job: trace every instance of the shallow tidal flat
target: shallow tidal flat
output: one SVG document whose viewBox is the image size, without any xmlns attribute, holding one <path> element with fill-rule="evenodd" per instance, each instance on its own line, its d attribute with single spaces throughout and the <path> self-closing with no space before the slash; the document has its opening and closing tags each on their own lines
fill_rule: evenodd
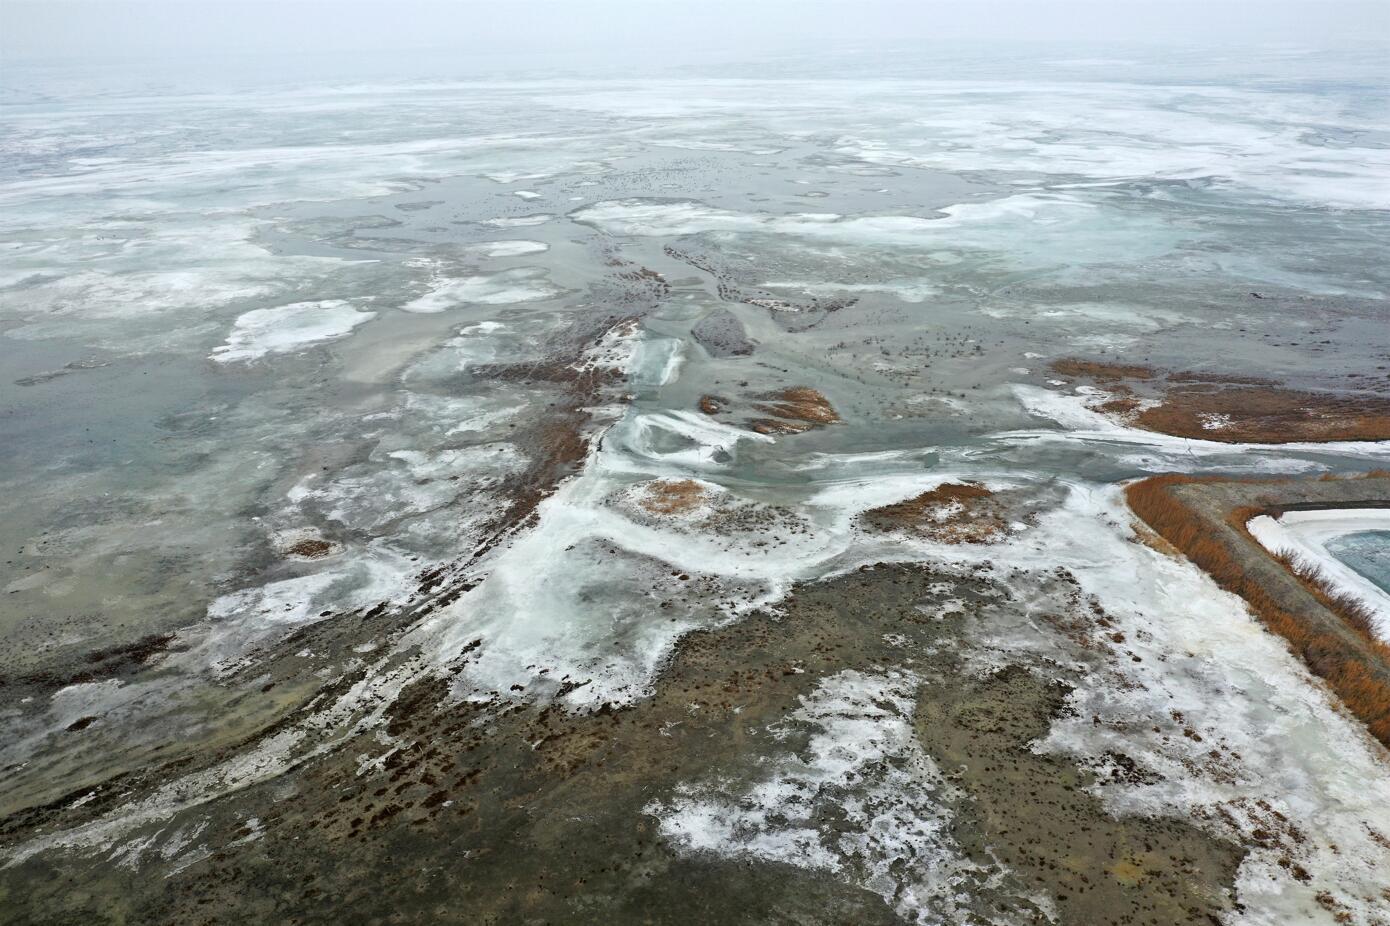
<svg viewBox="0 0 1390 926">
<path fill-rule="evenodd" d="M 1079 595 L 1069 575 L 1051 581 L 1056 625 L 1035 634 L 1041 652 L 982 669 L 981 635 L 1007 630 L 1010 594 L 992 579 L 914 566 L 874 567 L 800 589 L 772 613 L 688 636 L 679 644 L 654 695 L 628 708 L 583 714 L 490 701 L 462 708 L 448 701 L 443 681 L 407 689 L 388 712 L 384 730 L 411 749 L 387 747 L 373 734 L 345 744 L 332 759 L 241 796 L 264 832 L 253 844 L 239 814 L 215 813 L 200 836 L 228 847 L 154 897 L 130 896 L 118 909 L 133 920 L 187 922 L 205 905 L 243 903 L 240 884 L 260 884 L 264 899 L 242 908 L 250 915 L 313 918 L 330 895 L 367 917 L 448 915 L 460 903 L 477 922 L 563 918 L 577 906 L 605 921 L 688 922 L 690 918 L 825 916 L 834 921 L 894 922 L 893 907 L 928 902 L 938 915 L 1039 918 L 1048 911 L 1081 921 L 1122 911 L 1127 923 L 1200 923 L 1231 906 L 1229 886 L 1244 850 L 1174 819 L 1110 816 L 1092 787 L 1144 773 L 1119 754 L 1092 764 L 1029 749 L 1068 708 L 1067 695 L 1086 673 L 1058 661 L 1104 664 L 1077 642 L 1092 634 L 1099 649 L 1111 649 L 1114 626 Z M 799 877 L 787 868 L 803 852 L 815 853 L 838 878 Z M 30 863 L 32 881 L 53 885 L 43 906 L 74 909 L 72 894 Z M 465 885 L 430 860 L 468 858 L 478 869 Z M 907 826 L 861 832 L 866 816 Z M 884 891 L 887 870 L 913 893 Z M 308 836 L 331 848 L 326 854 L 302 852 Z M 946 617 L 927 613 L 926 604 L 952 603 Z M 451 895 L 449 909 L 436 905 L 441 890 Z M 724 847 L 732 859 L 697 851 Z"/>
<path fill-rule="evenodd" d="M 35 93 L 8 104 L 0 181 L 0 389 L 0 919 L 23 923 L 385 922 L 1286 924 L 1390 923 L 1390 771 L 1375 619 L 1295 558 L 1270 555 L 1248 524 L 1311 506 L 1384 506 L 1390 395 L 1382 95 L 1319 58 L 1324 79 L 1272 82 L 1146 62 L 1151 81 L 1101 79 L 1074 62 L 1040 61 L 1028 80 L 849 72 L 834 80 L 508 81 L 66 97 Z M 1354 554 L 1323 569 L 1372 572 L 1380 539 L 1361 530 Z M 1200 524 L 1170 530 L 1145 487 L 1178 500 Z M 1343 548 L 1289 519 L 1315 553 Z"/>
</svg>

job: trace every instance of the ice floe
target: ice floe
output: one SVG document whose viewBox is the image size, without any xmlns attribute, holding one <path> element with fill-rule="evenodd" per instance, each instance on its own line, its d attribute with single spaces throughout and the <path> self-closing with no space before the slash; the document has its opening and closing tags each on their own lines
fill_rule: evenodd
<svg viewBox="0 0 1390 926">
<path fill-rule="evenodd" d="M 525 256 L 543 253 L 549 249 L 549 245 L 543 242 L 523 239 L 493 241 L 482 244 L 470 246 L 469 250 L 489 258 L 504 258 Z"/>
<path fill-rule="evenodd" d="M 298 351 L 313 345 L 347 336 L 358 326 L 377 317 L 375 312 L 361 310 L 341 299 L 316 302 L 305 302 L 251 311 L 237 318 L 225 344 L 213 349 L 210 359 L 223 363 L 242 362 L 260 359 L 268 354 Z"/>
<path fill-rule="evenodd" d="M 432 277 L 430 291 L 401 305 L 405 311 L 419 313 L 436 313 L 467 304 L 500 305 L 546 300 L 560 295 L 562 291 L 553 285 L 544 271 L 536 268 L 518 268 L 493 274 L 450 277 L 438 272 Z"/>
</svg>

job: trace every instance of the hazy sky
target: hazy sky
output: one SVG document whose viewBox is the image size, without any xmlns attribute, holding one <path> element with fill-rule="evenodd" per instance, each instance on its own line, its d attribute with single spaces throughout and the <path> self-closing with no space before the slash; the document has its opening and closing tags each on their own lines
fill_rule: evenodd
<svg viewBox="0 0 1390 926">
<path fill-rule="evenodd" d="M 1326 45 L 1390 38 L 1390 0 L 929 0 L 485 0 L 85 0 L 0 0 L 0 52 L 9 60 L 78 56 L 147 58 L 173 55 L 234 54 L 271 55 L 434 49 L 472 56 L 587 59 L 597 62 L 652 58 L 676 61 L 714 51 L 739 55 L 883 42 L 1018 41 L 1171 42 L 1186 44 L 1283 42 Z"/>
</svg>

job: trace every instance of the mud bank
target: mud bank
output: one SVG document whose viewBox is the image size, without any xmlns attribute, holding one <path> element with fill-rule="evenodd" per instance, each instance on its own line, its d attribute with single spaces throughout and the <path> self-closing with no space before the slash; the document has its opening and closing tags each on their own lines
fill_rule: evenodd
<svg viewBox="0 0 1390 926">
<path fill-rule="evenodd" d="M 0 872 L 0 896 L 20 921 L 211 923 L 265 919 L 302 923 L 339 921 L 345 909 L 361 922 L 717 922 L 892 923 L 932 915 L 1020 922 L 1208 923 L 1230 908 L 1242 848 L 1175 819 L 1113 816 L 1088 789 L 1099 779 L 1140 772 L 1121 754 L 1103 770 L 1035 751 L 1033 744 L 1066 708 L 1077 671 L 1040 656 L 994 665 L 978 638 L 1012 609 L 1009 592 L 986 569 L 879 567 L 797 589 L 779 611 L 685 637 L 649 700 L 573 715 L 556 705 L 451 699 L 445 680 L 423 681 L 401 693 L 383 730 L 358 736 L 324 759 L 202 809 L 147 827 L 113 854 L 44 853 Z M 871 784 L 904 761 L 890 751 L 858 767 L 858 774 L 825 781 L 801 825 L 829 867 L 809 868 L 729 847 L 710 851 L 664 836 L 662 808 L 692 791 L 758 781 L 777 762 L 806 763 L 834 726 L 827 719 L 797 720 L 833 679 L 886 673 L 914 680 L 900 720 L 940 769 L 915 806 L 897 791 L 874 795 Z M 869 840 L 848 851 L 858 825 L 841 810 L 863 800 L 882 800 L 881 814 L 914 813 L 942 821 L 938 836 L 889 846 Z M 1060 604 L 1050 634 L 1081 661 L 1095 663 L 1110 643 L 1073 643 L 1076 628 L 1104 620 L 1062 574 L 1045 581 Z M 809 809 L 787 804 L 762 822 L 765 836 Z M 83 811 L 43 814 L 20 829 L 45 829 Z M 950 890 L 925 890 L 935 869 L 955 873 Z M 910 895 L 918 917 L 894 913 Z M 305 839 L 326 848 L 306 853 Z"/>
</svg>

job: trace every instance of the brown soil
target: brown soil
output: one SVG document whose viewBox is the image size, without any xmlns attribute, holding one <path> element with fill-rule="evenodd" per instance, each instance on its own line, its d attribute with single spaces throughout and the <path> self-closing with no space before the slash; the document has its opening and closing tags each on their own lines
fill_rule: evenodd
<svg viewBox="0 0 1390 926">
<path fill-rule="evenodd" d="M 71 685 L 95 682 L 124 676 L 138 671 L 169 649 L 175 638 L 175 634 L 152 634 L 127 644 L 121 644 L 89 652 L 76 664 L 41 672 L 12 676 L 0 676 L 0 690 L 11 688 L 16 690 L 31 687 L 43 690 L 51 690 Z"/>
<path fill-rule="evenodd" d="M 1167 374 L 1168 381 L 1178 383 L 1198 382 L 1203 383 L 1216 383 L 1236 385 L 1279 386 L 1277 381 L 1264 377 L 1230 374 L 1210 374 L 1198 371 L 1179 371 Z"/>
<path fill-rule="evenodd" d="M 821 426 L 840 422 L 841 418 L 826 396 L 817 390 L 807 386 L 793 386 L 772 393 L 751 397 L 753 401 L 747 405 L 748 399 L 732 401 L 726 397 L 707 394 L 698 399 L 698 409 L 708 415 L 715 415 L 734 408 L 735 412 L 748 410 L 750 406 L 760 416 L 744 420 L 743 426 L 758 433 L 772 435 L 800 434 Z"/>
<path fill-rule="evenodd" d="M 1191 371 L 1161 372 L 1145 366 L 1067 359 L 1054 362 L 1051 369 L 1062 375 L 1090 380 L 1107 388 L 1114 397 L 1094 408 L 1146 430 L 1187 438 L 1240 443 L 1263 443 L 1390 440 L 1390 399 L 1378 395 L 1300 391 L 1258 377 L 1212 374 Z M 1147 409 L 1134 393 L 1135 384 L 1147 385 L 1154 401 Z"/>
<path fill-rule="evenodd" d="M 1247 532 L 1244 525 L 1257 514 L 1279 512 L 1280 506 L 1299 501 L 1325 501 L 1335 495 L 1335 503 L 1344 505 L 1359 499 L 1374 499 L 1370 504 L 1390 503 L 1390 480 L 1240 481 L 1170 475 L 1142 480 L 1127 487 L 1126 496 L 1132 510 L 1171 545 L 1209 574 L 1223 588 L 1241 596 L 1266 626 L 1283 637 L 1314 673 L 1321 677 L 1380 742 L 1390 747 L 1390 647 L 1371 637 L 1355 614 L 1341 614 L 1336 600 L 1319 592 L 1266 552 Z"/>
<path fill-rule="evenodd" d="M 948 483 L 907 500 L 866 511 L 862 517 L 868 525 L 879 530 L 906 530 L 925 536 L 934 541 L 954 544 L 991 542 L 999 538 L 1008 528 L 1001 505 L 997 505 L 993 491 L 977 483 Z"/>
<path fill-rule="evenodd" d="M 685 513 L 698 508 L 705 499 L 705 495 L 699 483 L 692 480 L 657 480 L 648 484 L 646 493 L 640 502 L 643 508 L 653 513 L 667 515 Z"/>
<path fill-rule="evenodd" d="M 580 334 L 568 348 L 540 363 L 478 367 L 474 375 L 504 381 L 552 384 L 558 388 L 558 394 L 548 413 L 517 439 L 529 450 L 527 469 L 504 480 L 503 494 L 511 500 L 505 512 L 497 520 L 485 549 L 503 535 L 530 521 L 537 505 L 555 491 L 561 482 L 578 470 L 587 456 L 589 445 L 588 429 L 592 419 L 591 407 L 601 404 L 602 393 L 625 380 L 622 374 L 612 369 L 583 367 L 576 360 L 584 350 L 600 342 L 608 331 L 637 323 L 636 317 L 619 318 L 607 317 L 587 328 L 587 338 Z"/>
</svg>

